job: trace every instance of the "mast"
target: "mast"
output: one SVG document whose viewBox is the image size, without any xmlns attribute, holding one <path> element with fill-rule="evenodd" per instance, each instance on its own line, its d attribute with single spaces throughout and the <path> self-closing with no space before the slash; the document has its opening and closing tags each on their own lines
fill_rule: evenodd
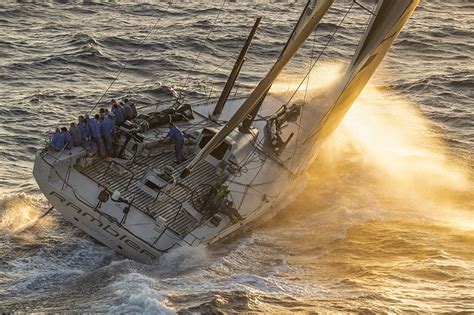
<svg viewBox="0 0 474 315">
<path fill-rule="evenodd" d="M 306 5 L 299 18 L 297 23 L 294 28 L 283 49 L 279 56 L 281 56 L 288 46 L 291 41 L 292 41 L 295 34 L 298 31 L 314 9 L 316 4 L 316 0 L 309 0 Z M 250 128 L 262 105 L 267 95 L 271 88 L 271 85 L 261 98 L 256 107 L 252 111 L 245 119 L 242 123 L 243 124 L 239 127 L 239 131 L 245 133 L 249 133 Z"/>
<path fill-rule="evenodd" d="M 274 81 L 314 29 L 332 4 L 334 0 L 322 0 L 317 3 L 301 28 L 295 33 L 293 38 L 266 76 L 262 80 L 252 92 L 243 104 L 217 134 L 210 140 L 187 166 L 181 174 L 181 178 L 186 178 L 196 166 L 200 162 L 208 156 L 247 116 L 254 109 L 265 93 L 270 87 Z"/>
<path fill-rule="evenodd" d="M 256 32 L 262 17 L 258 17 L 255 22 L 253 27 L 247 38 L 245 43 L 239 55 L 229 76 L 225 86 L 217 103 L 212 114 L 213 116 L 221 114 L 224 106 L 232 89 L 235 82 L 245 60 L 245 57 L 248 50 Z"/>
</svg>

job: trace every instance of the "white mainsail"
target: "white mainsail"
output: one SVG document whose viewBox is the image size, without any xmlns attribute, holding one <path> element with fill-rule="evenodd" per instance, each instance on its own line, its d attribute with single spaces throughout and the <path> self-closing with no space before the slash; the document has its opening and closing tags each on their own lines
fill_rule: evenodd
<svg viewBox="0 0 474 315">
<path fill-rule="evenodd" d="M 222 129 L 210 140 L 187 166 L 181 175 L 182 178 L 186 177 L 197 165 L 200 162 L 210 154 L 247 116 L 258 104 L 262 97 L 270 87 L 274 81 L 304 42 L 313 31 L 332 4 L 334 0 L 324 0 L 318 1 L 310 0 L 301 17 L 296 28 L 282 53 L 279 58 L 265 77 L 257 86 L 243 104 L 236 112 Z"/>
<path fill-rule="evenodd" d="M 312 140 L 322 140 L 328 136 L 339 124 L 349 109 L 352 104 L 362 91 L 365 86 L 390 48 L 393 42 L 417 6 L 420 0 L 380 0 L 374 14 L 350 64 L 346 73 L 346 82 L 339 96 L 322 119 L 315 127 L 314 131 L 305 141 Z"/>
</svg>

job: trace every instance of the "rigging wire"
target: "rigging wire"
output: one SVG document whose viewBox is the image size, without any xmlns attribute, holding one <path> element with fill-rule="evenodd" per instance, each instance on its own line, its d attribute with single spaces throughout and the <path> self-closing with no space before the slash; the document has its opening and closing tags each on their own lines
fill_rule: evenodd
<svg viewBox="0 0 474 315">
<path fill-rule="evenodd" d="M 377 6 L 377 2 L 372 9 L 372 11 L 366 8 L 361 5 L 355 0 L 354 0 L 352 4 L 355 4 L 359 6 L 366 11 L 367 11 L 372 14 L 371 15 L 376 15 L 372 13 L 375 9 Z M 372 18 L 372 16 L 369 16 L 366 23 L 365 24 L 364 30 L 366 30 L 368 27 Z M 302 168 L 304 163 L 301 162 L 296 171 L 298 173 L 300 172 Z M 296 142 L 295 147 L 295 153 L 298 147 L 298 144 Z M 352 8 L 352 6 L 349 8 L 349 12 Z M 361 42 L 363 39 L 363 37 L 361 37 Z M 306 138 L 303 143 L 307 140 Z"/>
<path fill-rule="evenodd" d="M 191 69 L 188 73 L 188 75 L 183 85 L 180 90 L 183 91 L 186 89 L 188 82 L 190 78 L 191 72 L 193 72 L 198 61 L 202 53 L 205 46 L 204 45 L 209 39 L 216 24 L 225 5 L 227 1 L 228 0 L 224 0 L 222 5 L 218 12 L 214 21 L 205 39 L 203 44 L 200 49 L 198 55 L 194 61 L 194 62 Z M 181 100 L 184 100 L 184 96 L 183 99 Z"/>
<path fill-rule="evenodd" d="M 213 74 L 222 68 L 223 68 L 224 65 L 231 60 L 235 60 L 236 59 L 238 55 L 237 54 L 233 54 L 233 55 L 228 57 L 225 61 L 220 64 L 213 70 L 208 73 L 208 75 L 212 75 Z M 208 84 L 208 80 L 203 80 L 204 90 L 205 88 L 205 94 L 208 95 L 207 90 L 206 88 Z M 209 95 L 212 91 L 212 87 L 214 86 L 213 84 L 210 88 L 210 92 Z"/>
<path fill-rule="evenodd" d="M 305 101 L 309 82 L 309 75 L 314 67 L 317 63 L 327 47 L 334 37 L 337 32 L 340 28 L 342 24 L 354 5 L 355 0 L 349 8 L 333 33 L 329 39 L 316 59 L 312 64 L 309 70 L 303 79 L 300 83 L 295 91 L 287 102 L 284 106 L 287 106 L 296 94 L 299 89 L 306 80 L 308 80 L 306 89 L 305 94 Z M 261 153 L 267 156 L 267 154 L 263 148 L 262 143 L 265 138 L 264 136 L 260 141 L 256 141 L 254 147 L 247 157 L 243 164 L 245 166 L 251 162 L 252 155 L 256 154 Z M 244 193 L 247 194 L 248 189 L 253 189 L 260 192 L 251 185 L 255 179 L 258 175 L 263 167 L 260 167 L 257 173 L 253 178 L 249 185 L 245 185 L 246 187 Z M 235 179 L 238 173 L 237 172 L 229 182 L 239 184 Z M 282 166 L 292 175 L 295 174 L 285 165 Z M 311 62 L 314 55 L 314 39 L 312 50 Z M 298 125 L 298 135 L 301 128 L 299 123 Z M 249 215 L 255 212 L 258 208 L 250 212 Z M 294 154 L 296 154 L 297 147 L 296 146 Z M 242 205 L 243 199 L 242 201 L 238 208 Z M 300 122 L 301 120 L 301 114 L 300 116 Z M 316 33 L 314 36 L 316 37 Z M 259 193 L 262 194 L 262 192 Z"/>
<path fill-rule="evenodd" d="M 325 44 L 322 50 L 306 74 L 285 105 L 288 105 L 290 102 L 294 97 L 302 85 L 306 80 L 309 76 L 315 66 L 316 65 L 334 37 L 339 30 L 348 15 L 352 9 L 355 3 L 355 2 L 356 1 L 352 2 L 350 6 L 332 34 L 331 35 L 329 39 Z"/>
<path fill-rule="evenodd" d="M 356 0 L 354 0 L 354 3 L 370 14 L 374 16 L 376 15 L 373 10 L 375 9 L 373 9 L 371 10 L 366 7 L 360 3 Z"/>
<path fill-rule="evenodd" d="M 303 103 L 297 126 L 298 126 L 297 132 L 295 140 L 295 146 L 293 154 L 291 161 L 294 161 L 295 159 L 296 154 L 298 150 L 298 141 L 300 134 L 301 129 L 305 129 L 301 127 L 301 123 L 305 107 L 307 97 L 307 93 L 309 88 L 310 75 L 306 80 L 306 86 L 305 90 Z M 314 35 L 312 45 L 312 49 L 310 61 L 310 67 L 313 62 L 314 55 L 315 49 L 316 36 L 317 32 L 314 32 Z M 310 71 L 311 73 L 311 68 Z"/>
<path fill-rule="evenodd" d="M 299 84 L 286 103 L 279 108 L 282 108 L 288 105 L 295 96 L 300 88 L 307 79 L 308 81 L 307 86 L 309 82 L 309 76 L 313 69 L 320 59 L 331 42 L 341 27 L 346 18 L 352 9 L 356 1 L 353 1 L 334 31 L 328 40 L 323 47 L 323 48 L 317 57 L 314 61 L 305 75 Z M 298 147 L 296 142 L 293 158 L 295 157 Z M 298 124 L 298 131 L 297 138 L 300 130 L 300 124 Z M 306 101 L 306 95 L 307 89 L 306 87 L 305 96 Z M 301 115 L 300 113 L 300 123 L 301 121 Z M 302 107 L 304 108 L 304 103 Z M 299 172 L 299 167 L 298 170 Z"/>
<path fill-rule="evenodd" d="M 163 11 L 151 29 L 148 33 L 140 42 L 135 50 L 127 61 L 126 61 L 108 87 L 93 107 L 89 112 L 90 115 L 93 111 L 101 101 L 115 82 L 117 81 L 119 77 L 136 54 L 142 45 L 152 33 L 154 31 L 158 24 L 161 20 L 165 13 L 167 13 L 173 2 L 173 0 L 171 0 L 168 4 L 168 5 L 165 11 Z"/>
</svg>

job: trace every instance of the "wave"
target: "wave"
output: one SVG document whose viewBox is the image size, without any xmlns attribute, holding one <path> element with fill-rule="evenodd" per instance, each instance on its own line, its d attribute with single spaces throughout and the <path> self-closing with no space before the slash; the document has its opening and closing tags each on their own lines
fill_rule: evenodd
<svg viewBox="0 0 474 315">
<path fill-rule="evenodd" d="M 80 47 L 83 47 L 88 45 L 93 46 L 100 46 L 96 39 L 92 36 L 88 34 L 84 33 L 76 33 L 65 43 L 68 45 Z"/>
<path fill-rule="evenodd" d="M 39 209 L 42 203 L 37 199 L 22 193 L 18 195 L 3 195 L 0 199 L 0 232 L 4 234 L 8 234 L 12 235 L 21 232 L 26 228 L 36 223 L 41 213 Z"/>
</svg>

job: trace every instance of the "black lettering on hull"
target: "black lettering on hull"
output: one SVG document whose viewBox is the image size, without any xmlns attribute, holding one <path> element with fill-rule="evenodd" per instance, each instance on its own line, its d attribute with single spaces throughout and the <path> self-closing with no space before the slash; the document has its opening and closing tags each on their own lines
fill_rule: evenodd
<svg viewBox="0 0 474 315">
<path fill-rule="evenodd" d="M 127 238 L 124 242 L 128 245 L 136 250 L 139 250 L 140 249 L 139 245 L 138 245 L 132 241 L 128 239 Z"/>
<path fill-rule="evenodd" d="M 59 199 L 59 200 L 62 204 L 65 200 L 66 199 L 54 191 L 53 191 L 49 194 L 53 196 L 54 196 Z"/>
<path fill-rule="evenodd" d="M 84 213 L 83 212 L 82 217 L 87 217 L 87 216 L 91 218 L 90 221 L 91 222 L 96 222 L 94 221 L 98 222 L 97 226 L 100 227 L 102 227 L 104 224 L 99 220 L 95 218 L 95 217 L 88 213 Z"/>
<path fill-rule="evenodd" d="M 104 229 L 104 231 L 108 232 L 111 235 L 115 237 L 117 237 L 121 235 L 115 230 L 110 227 L 110 225 L 107 225 Z"/>
<path fill-rule="evenodd" d="M 98 219 L 91 214 L 85 211 L 78 206 L 71 202 L 66 202 L 66 199 L 61 195 L 54 191 L 50 191 L 49 195 L 56 197 L 60 203 L 65 203 L 65 206 L 73 210 L 82 217 L 84 223 L 87 216 L 91 219 L 89 221 L 94 227 L 87 225 L 83 225 L 86 229 L 97 232 L 99 232 L 93 228 L 99 228 L 108 233 L 112 237 L 116 238 L 116 241 L 127 245 L 127 247 L 132 249 L 143 256 L 144 255 L 153 260 L 158 257 L 145 249 L 142 249 L 137 243 L 130 239 L 129 239 L 127 234 L 121 234 L 120 231 L 112 228 L 111 225 L 105 225 Z M 74 215 L 72 218 L 76 221 L 80 223 L 82 222 L 76 217 Z M 119 245 L 116 245 L 119 249 L 123 251 L 123 247 Z"/>
</svg>

